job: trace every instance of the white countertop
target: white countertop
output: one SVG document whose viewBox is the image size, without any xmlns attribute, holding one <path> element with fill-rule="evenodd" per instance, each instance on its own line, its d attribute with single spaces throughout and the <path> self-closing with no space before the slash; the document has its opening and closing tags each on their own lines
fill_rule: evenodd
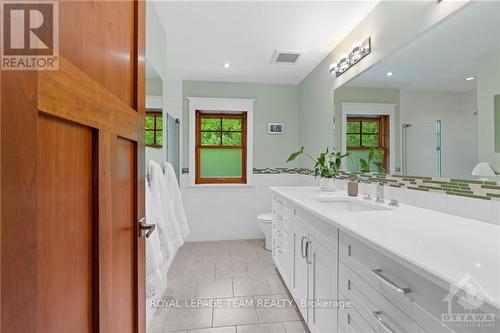
<svg viewBox="0 0 500 333">
<path fill-rule="evenodd" d="M 388 211 L 349 212 L 333 208 L 316 200 L 322 197 L 347 197 L 347 192 L 340 190 L 333 192 L 322 192 L 318 187 L 300 186 L 289 187 L 271 187 L 271 189 L 294 203 L 348 233 L 387 254 L 405 261 L 420 274 L 447 289 L 450 284 L 456 284 L 468 273 L 478 282 L 485 292 L 489 303 L 499 309 L 500 305 L 500 226 L 431 210 L 403 204 Z M 361 196 L 351 199 L 365 201 Z M 388 207 L 387 203 L 381 205 Z"/>
</svg>

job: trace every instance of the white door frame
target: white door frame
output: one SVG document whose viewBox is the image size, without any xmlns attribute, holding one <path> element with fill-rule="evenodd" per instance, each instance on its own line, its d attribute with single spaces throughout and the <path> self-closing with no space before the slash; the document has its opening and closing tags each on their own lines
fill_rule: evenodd
<svg viewBox="0 0 500 333">
<path fill-rule="evenodd" d="M 389 133 L 390 155 L 389 157 L 390 161 L 390 167 L 389 174 L 395 174 L 396 140 L 396 128 L 395 124 L 396 108 L 397 104 L 375 103 L 341 103 L 342 114 L 341 125 L 342 131 L 341 144 L 342 154 L 347 153 L 346 142 L 346 125 L 348 115 L 359 115 L 364 116 L 385 115 L 389 116 L 389 125 L 390 129 Z M 344 159 L 342 164 L 343 170 L 347 170 L 347 161 Z"/>
</svg>

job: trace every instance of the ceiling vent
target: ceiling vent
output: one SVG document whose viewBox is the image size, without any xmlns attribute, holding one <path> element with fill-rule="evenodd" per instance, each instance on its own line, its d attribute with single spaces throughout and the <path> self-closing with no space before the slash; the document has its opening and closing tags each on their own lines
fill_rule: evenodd
<svg viewBox="0 0 500 333">
<path fill-rule="evenodd" d="M 282 64 L 296 64 L 301 54 L 301 52 L 293 51 L 282 51 L 276 50 L 276 52 L 275 50 L 271 59 L 271 63 Z"/>
</svg>

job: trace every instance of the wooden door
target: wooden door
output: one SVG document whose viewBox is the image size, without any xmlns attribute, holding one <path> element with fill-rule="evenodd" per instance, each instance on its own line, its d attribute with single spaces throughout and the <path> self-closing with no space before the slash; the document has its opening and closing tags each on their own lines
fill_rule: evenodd
<svg viewBox="0 0 500 333">
<path fill-rule="evenodd" d="M 59 6 L 59 71 L 4 71 L 0 73 L 1 95 L 0 137 L 1 185 L 0 201 L 1 229 L 1 332 L 63 332 L 143 332 L 145 328 L 144 240 L 138 229 L 138 221 L 144 214 L 144 156 L 143 151 L 144 107 L 144 1 L 60 1 Z"/>
</svg>

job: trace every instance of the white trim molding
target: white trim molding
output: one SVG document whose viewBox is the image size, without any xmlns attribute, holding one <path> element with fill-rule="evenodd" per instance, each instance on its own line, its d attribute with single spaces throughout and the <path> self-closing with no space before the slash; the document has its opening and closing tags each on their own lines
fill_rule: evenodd
<svg viewBox="0 0 500 333">
<path fill-rule="evenodd" d="M 219 98 L 195 97 L 187 97 L 189 104 L 189 184 L 191 186 L 202 186 L 195 184 L 195 168 L 196 128 L 196 111 L 206 111 L 230 113 L 247 112 L 247 139 L 246 174 L 247 184 L 231 184 L 235 187 L 243 185 L 244 186 L 252 185 L 253 167 L 253 117 L 254 99 Z M 227 186 L 227 184 L 214 184 L 210 187 Z"/>
<path fill-rule="evenodd" d="M 347 115 L 388 115 L 389 119 L 390 133 L 389 132 L 390 154 L 389 158 L 390 160 L 390 167 L 389 174 L 395 174 L 396 148 L 396 127 L 395 123 L 396 109 L 397 104 L 373 103 L 341 103 L 342 113 L 341 127 L 342 129 L 341 148 L 344 155 L 347 151 L 346 144 L 346 131 Z M 343 169 L 346 170 L 346 161 L 344 158 L 343 163 Z"/>
</svg>

